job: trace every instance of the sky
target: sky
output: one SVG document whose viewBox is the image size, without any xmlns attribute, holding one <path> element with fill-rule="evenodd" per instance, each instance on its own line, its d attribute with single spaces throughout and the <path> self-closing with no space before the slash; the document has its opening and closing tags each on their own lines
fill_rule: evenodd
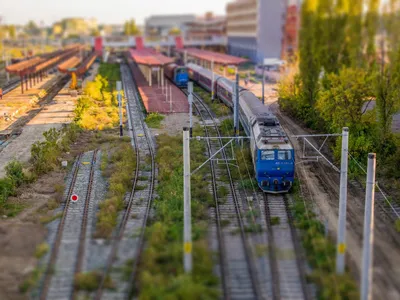
<svg viewBox="0 0 400 300">
<path fill-rule="evenodd" d="M 11 24 L 25 24 L 30 20 L 40 23 L 42 20 L 46 26 L 50 25 L 54 22 L 66 17 L 76 17 L 97 18 L 99 23 L 114 24 L 122 23 L 131 18 L 135 18 L 138 24 L 144 24 L 144 19 L 150 15 L 165 14 L 176 14 L 193 13 L 197 15 L 201 15 L 208 11 L 212 11 L 216 14 L 225 14 L 225 5 L 233 0 L 202 0 L 198 1 L 188 0 L 1 0 L 2 4 L 0 8 L 0 15 L 2 18 L 2 23 Z"/>
</svg>

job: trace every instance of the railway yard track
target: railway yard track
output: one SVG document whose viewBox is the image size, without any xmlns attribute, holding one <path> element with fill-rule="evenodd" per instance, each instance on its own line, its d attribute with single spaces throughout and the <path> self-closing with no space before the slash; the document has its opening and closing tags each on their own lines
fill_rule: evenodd
<svg viewBox="0 0 400 300">
<path fill-rule="evenodd" d="M 226 151 L 221 151 L 221 157 L 226 169 L 216 168 L 215 161 L 211 160 L 211 190 L 216 203 L 215 210 L 212 216 L 216 223 L 213 238 L 218 240 L 211 244 L 217 245 L 213 250 L 219 252 L 219 270 L 217 270 L 221 279 L 221 286 L 224 299 L 313 299 L 306 281 L 304 257 L 294 224 L 287 197 L 282 195 L 270 195 L 260 192 L 256 186 L 251 193 L 240 191 L 235 185 L 231 176 Z M 194 106 L 203 123 L 206 137 L 221 137 L 217 123 L 212 113 L 200 97 L 194 93 Z M 222 147 L 222 139 L 207 140 L 207 154 L 211 155 Z M 218 196 L 217 188 L 223 185 L 231 189 L 224 204 Z M 246 233 L 246 226 L 259 225 L 262 232 Z M 226 174 L 230 180 L 228 185 L 217 180 Z M 240 236 L 231 233 L 240 231 Z M 252 216 L 244 219 L 244 214 Z M 229 222 L 228 227 L 221 224 Z M 277 224 L 271 220 L 280 220 Z"/>
<path fill-rule="evenodd" d="M 222 292 L 225 299 L 262 299 L 261 291 L 255 270 L 255 264 L 247 236 L 245 230 L 245 223 L 238 194 L 229 167 L 228 163 L 225 159 L 225 168 L 222 170 L 216 167 L 215 163 L 211 160 L 212 178 L 212 186 L 215 203 L 215 217 L 217 233 L 217 242 L 220 255 L 220 273 L 222 285 Z M 194 106 L 205 125 L 204 129 L 207 137 L 221 137 L 218 126 L 211 112 L 200 98 L 194 95 Z M 223 146 L 221 138 L 213 140 L 207 140 L 207 146 L 209 154 L 214 153 Z M 225 201 L 224 197 L 219 196 L 218 189 L 222 186 L 229 190 Z M 216 182 L 222 175 L 227 175 L 229 183 Z M 228 156 L 223 149 L 220 156 L 224 159 Z M 228 223 L 228 226 L 222 226 L 222 223 Z"/>
<path fill-rule="evenodd" d="M 50 260 L 48 264 L 41 290 L 40 299 L 69 299 L 74 296 L 74 275 L 81 270 L 84 263 L 86 241 L 89 210 L 94 208 L 90 204 L 92 196 L 92 190 L 95 166 L 98 159 L 99 152 L 96 150 L 85 153 L 79 156 L 75 164 L 73 173 L 66 196 L 63 215 L 59 224 L 55 241 L 51 251 Z M 71 195 L 76 194 L 80 199 L 75 202 L 71 201 Z"/>
<path fill-rule="evenodd" d="M 112 248 L 103 272 L 103 277 L 100 286 L 95 295 L 95 299 L 126 299 L 132 292 L 132 286 L 135 281 L 137 273 L 137 268 L 144 245 L 144 237 L 146 225 L 151 211 L 155 179 L 155 156 L 153 144 L 151 137 L 143 118 L 142 111 L 134 81 L 127 65 L 122 65 L 121 68 L 123 88 L 127 102 L 127 112 L 132 136 L 136 154 L 136 164 L 135 177 L 133 187 L 126 204 L 126 208 L 117 232 L 113 239 Z M 122 268 L 128 264 L 132 269 L 131 275 L 128 281 L 121 278 L 121 273 L 112 271 L 115 269 Z M 104 289 L 104 285 L 106 276 L 111 276 L 112 281 L 118 284 L 117 288 L 111 291 Z"/>
</svg>

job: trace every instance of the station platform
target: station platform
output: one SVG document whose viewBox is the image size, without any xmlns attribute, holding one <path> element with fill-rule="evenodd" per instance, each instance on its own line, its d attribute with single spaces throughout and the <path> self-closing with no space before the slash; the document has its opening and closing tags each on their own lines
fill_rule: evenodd
<svg viewBox="0 0 400 300">
<path fill-rule="evenodd" d="M 166 78 L 164 78 L 165 85 L 163 88 L 157 81 L 155 77 L 154 83 L 151 87 L 149 85 L 139 68 L 134 64 L 130 64 L 131 69 L 147 112 L 150 113 L 159 113 L 163 114 L 176 113 L 189 113 L 189 106 L 187 96 L 177 87 Z"/>
<path fill-rule="evenodd" d="M 20 89 L 20 85 L 4 95 L 0 102 L 0 130 L 3 130 L 9 126 L 16 119 L 34 107 L 48 92 L 57 82 L 59 79 L 59 75 L 55 74 L 50 74 L 49 76 L 44 78 L 41 82 L 38 82 L 22 94 Z"/>
</svg>

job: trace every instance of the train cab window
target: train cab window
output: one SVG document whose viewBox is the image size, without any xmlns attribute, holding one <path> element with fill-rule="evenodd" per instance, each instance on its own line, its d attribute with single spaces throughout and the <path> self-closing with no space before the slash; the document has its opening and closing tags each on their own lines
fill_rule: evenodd
<svg viewBox="0 0 400 300">
<path fill-rule="evenodd" d="M 278 153 L 278 160 L 290 160 L 292 159 L 292 155 L 291 151 L 287 150 L 279 150 Z"/>
<path fill-rule="evenodd" d="M 261 160 L 274 160 L 275 158 L 274 151 L 272 150 L 265 150 L 261 152 Z"/>
<path fill-rule="evenodd" d="M 185 68 L 181 68 L 177 70 L 177 74 L 186 74 L 187 72 L 187 70 Z"/>
</svg>

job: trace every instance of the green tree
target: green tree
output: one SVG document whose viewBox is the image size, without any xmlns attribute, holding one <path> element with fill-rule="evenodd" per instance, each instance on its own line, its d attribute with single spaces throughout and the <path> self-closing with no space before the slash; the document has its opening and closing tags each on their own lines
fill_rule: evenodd
<svg viewBox="0 0 400 300">
<path fill-rule="evenodd" d="M 400 92 L 399 88 L 400 84 L 400 47 L 397 51 L 392 62 L 388 65 L 384 66 L 376 77 L 375 84 L 376 101 L 379 125 L 379 128 L 383 139 L 381 144 L 385 144 L 391 136 L 391 126 L 394 114 L 400 109 Z"/>
<path fill-rule="evenodd" d="M 169 32 L 170 35 L 180 35 L 181 33 L 181 32 L 180 28 L 176 27 L 174 27 L 170 29 Z"/>
<path fill-rule="evenodd" d="M 348 18 L 345 30 L 345 36 L 344 47 L 342 55 L 342 65 L 350 66 L 360 68 L 362 65 L 363 58 L 362 49 L 363 42 L 362 35 L 363 3 L 365 2 L 362 0 L 352 0 L 350 5 L 348 7 Z"/>
<path fill-rule="evenodd" d="M 124 35 L 138 35 L 140 32 L 137 27 L 136 23 L 134 19 L 132 19 L 130 20 L 125 22 L 124 25 Z"/>
<path fill-rule="evenodd" d="M 304 0 L 301 10 L 301 17 L 302 23 L 299 36 L 299 61 L 300 77 L 302 81 L 302 96 L 304 103 L 313 106 L 317 98 L 318 86 L 318 80 L 320 72 L 320 63 L 315 54 L 317 53 L 317 41 L 315 33 L 317 22 L 317 18 L 316 14 L 318 5 L 318 0 Z"/>
<path fill-rule="evenodd" d="M 28 35 L 38 35 L 40 32 L 40 30 L 36 23 L 34 21 L 30 20 L 25 27 L 25 30 Z"/>
<path fill-rule="evenodd" d="M 374 65 L 376 61 L 376 48 L 375 46 L 377 30 L 379 27 L 379 14 L 380 0 L 369 0 L 368 6 L 368 10 L 365 17 L 366 49 L 367 60 L 370 67 Z"/>
<path fill-rule="evenodd" d="M 16 29 L 15 25 L 12 25 L 8 26 L 9 37 L 14 39 L 15 37 L 16 39 Z"/>
<path fill-rule="evenodd" d="M 329 87 L 321 91 L 319 97 L 317 104 L 317 108 L 320 113 L 322 118 L 329 124 L 332 130 L 337 130 L 343 127 L 347 126 L 358 131 L 362 129 L 363 106 L 365 102 L 371 94 L 371 90 L 369 86 L 369 81 L 367 72 L 361 69 L 345 68 L 340 70 L 339 74 L 332 73 L 326 76 L 329 81 Z"/>
</svg>

